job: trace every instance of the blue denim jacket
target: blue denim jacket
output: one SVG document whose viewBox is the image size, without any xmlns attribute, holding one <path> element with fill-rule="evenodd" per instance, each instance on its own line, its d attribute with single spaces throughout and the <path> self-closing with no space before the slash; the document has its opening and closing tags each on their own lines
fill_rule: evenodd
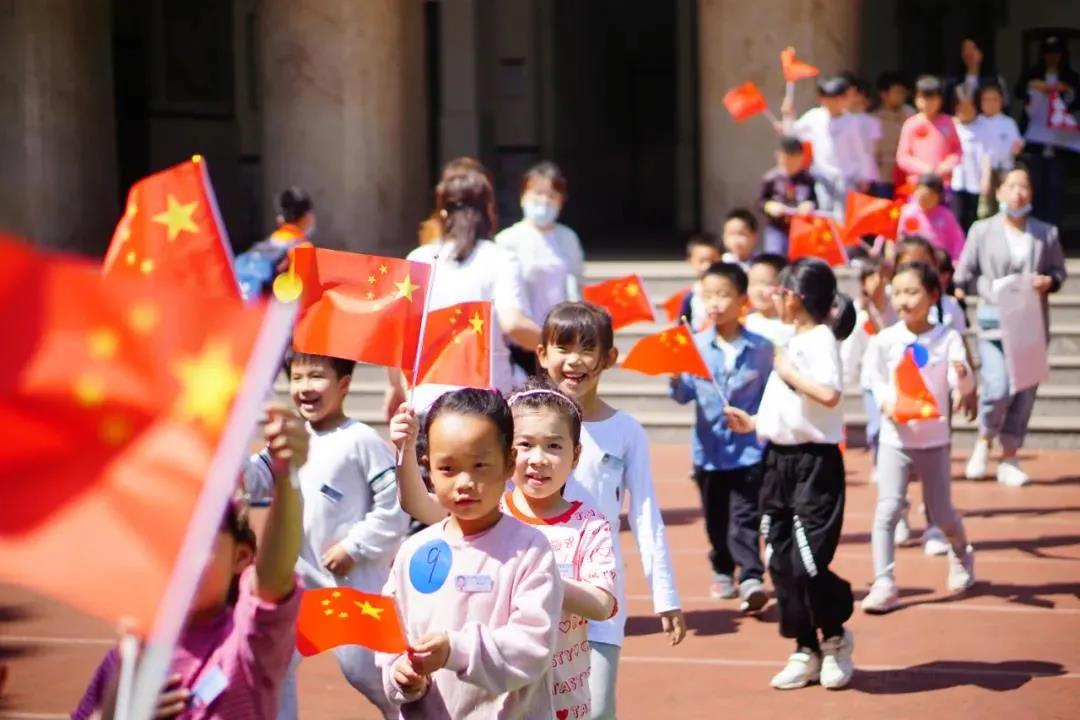
<svg viewBox="0 0 1080 720">
<path fill-rule="evenodd" d="M 731 432 L 723 415 L 723 403 L 711 381 L 684 374 L 672 379 L 668 394 L 681 405 L 696 400 L 696 419 L 692 441 L 693 466 L 706 470 L 727 470 L 754 465 L 761 461 L 763 448 L 754 433 L 743 434 Z M 737 354 L 733 370 L 729 375 L 725 370 L 724 351 L 715 343 L 716 332 L 713 327 L 695 334 L 694 340 L 708 367 L 725 393 L 730 404 L 753 415 L 757 413 L 767 380 L 773 369 L 774 346 L 765 338 L 745 330 L 731 343 Z"/>
</svg>

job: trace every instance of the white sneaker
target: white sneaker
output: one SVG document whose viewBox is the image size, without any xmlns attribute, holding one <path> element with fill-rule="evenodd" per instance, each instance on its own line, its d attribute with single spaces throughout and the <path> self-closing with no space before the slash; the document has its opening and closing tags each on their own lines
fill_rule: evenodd
<svg viewBox="0 0 1080 720">
<path fill-rule="evenodd" d="M 787 663 L 783 669 L 771 679 L 770 684 L 772 688 L 784 690 L 797 689 L 805 687 L 809 684 L 819 682 L 822 668 L 822 659 L 819 654 L 807 648 L 800 648 L 789 657 Z"/>
<path fill-rule="evenodd" d="M 820 675 L 820 684 L 827 689 L 841 689 L 849 683 L 854 673 L 854 667 L 852 656 L 854 645 L 853 635 L 850 631 L 845 629 L 843 636 L 830 638 L 821 643 L 822 657 Z"/>
<path fill-rule="evenodd" d="M 949 551 L 951 547 L 942 530 L 936 526 L 931 525 L 927 527 L 922 536 L 924 553 L 929 556 L 939 556 L 946 555 Z"/>
<path fill-rule="evenodd" d="M 981 439 L 976 442 L 971 455 L 965 467 L 965 475 L 968 480 L 980 480 L 986 477 L 989 454 L 989 443 Z"/>
<path fill-rule="evenodd" d="M 1030 478 L 1019 466 L 1018 461 L 1014 458 L 1004 459 L 998 464 L 997 471 L 997 481 L 1001 484 L 1010 487 L 1020 487 L 1030 483 Z"/>
<path fill-rule="evenodd" d="M 740 612 L 745 613 L 752 613 L 761 610 L 768 601 L 768 595 L 761 580 L 751 578 L 740 583 L 739 588 L 739 592 L 741 600 L 740 608 Z"/>
<path fill-rule="evenodd" d="M 894 582 L 886 577 L 881 577 L 874 582 L 869 593 L 864 598 L 861 603 L 861 607 L 864 612 L 870 614 L 885 614 L 897 608 L 900 603 L 898 590 Z"/>
<path fill-rule="evenodd" d="M 906 509 L 898 521 L 894 531 L 894 544 L 899 547 L 905 545 L 911 541 L 912 533 L 907 515 Z"/>
<path fill-rule="evenodd" d="M 731 575 L 715 574 L 712 582 L 710 586 L 710 596 L 716 600 L 736 598 L 739 595 Z"/>
<path fill-rule="evenodd" d="M 966 591 L 972 587 L 976 580 L 974 570 L 974 549 L 969 544 L 963 557 L 958 557 L 952 549 L 949 550 L 949 570 L 947 584 L 949 591 L 956 593 Z"/>
</svg>

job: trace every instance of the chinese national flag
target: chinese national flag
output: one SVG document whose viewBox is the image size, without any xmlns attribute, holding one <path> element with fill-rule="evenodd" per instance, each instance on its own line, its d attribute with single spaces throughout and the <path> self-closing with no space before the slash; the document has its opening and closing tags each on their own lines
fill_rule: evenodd
<svg viewBox="0 0 1080 720">
<path fill-rule="evenodd" d="M 582 294 L 585 301 L 604 308 L 609 312 L 615 330 L 640 321 L 655 322 L 655 314 L 640 277 L 636 275 L 629 275 L 587 286 L 582 289 Z"/>
<path fill-rule="evenodd" d="M 293 347 L 299 352 L 336 357 L 412 371 L 419 342 L 423 310 L 431 272 L 431 265 L 406 260 L 302 246 L 292 251 L 292 266 L 289 272 L 278 278 L 297 283 L 300 313 L 294 332 Z M 278 282 L 275 292 L 282 286 Z"/>
<path fill-rule="evenodd" d="M 342 645 L 359 645 L 377 652 L 390 653 L 406 652 L 407 642 L 393 597 L 366 593 L 348 587 L 310 589 L 303 594 L 296 626 L 297 649 L 305 658 Z"/>
<path fill-rule="evenodd" d="M 803 257 L 818 257 L 833 266 L 846 264 L 847 258 L 840 243 L 840 235 L 831 219 L 815 215 L 796 215 L 792 217 L 789 235 L 789 259 L 793 262 Z"/>
<path fill-rule="evenodd" d="M 880 235 L 888 239 L 896 239 L 902 202 L 873 196 L 856 192 L 848 192 L 846 204 L 846 223 L 843 234 L 845 246 L 855 245 L 863 235 Z"/>
<path fill-rule="evenodd" d="M 790 46 L 781 51 L 780 56 L 785 82 L 794 82 L 806 78 L 816 77 L 820 72 L 818 68 L 802 61 L 798 60 L 794 48 Z"/>
<path fill-rule="evenodd" d="M 140 180 L 129 191 L 126 210 L 116 227 L 103 266 L 103 272 L 111 277 L 120 275 L 161 279 L 192 288 L 211 296 L 239 298 L 239 289 L 233 270 L 232 252 L 227 233 L 220 217 L 204 159 L 195 155 L 192 159 Z"/>
<path fill-rule="evenodd" d="M 741 122 L 751 117 L 767 110 L 767 102 L 758 87 L 753 82 L 748 82 L 727 92 L 723 99 L 723 104 L 736 121 Z"/>
<path fill-rule="evenodd" d="M 677 291 L 667 298 L 661 305 L 667 315 L 667 319 L 671 322 L 675 322 L 679 320 L 681 308 L 687 296 L 691 293 L 691 289 L 688 288 Z"/>
<path fill-rule="evenodd" d="M 895 186 L 894 195 L 896 200 L 902 205 L 907 202 L 914 191 L 915 187 L 913 183 L 909 182 L 904 182 Z"/>
<path fill-rule="evenodd" d="M 0 319 L 5 331 L 5 350 L 0 356 L 0 424 L 5 429 L 0 456 L 0 579 L 22 584 L 110 622 L 129 617 L 138 629 L 166 638 L 179 631 L 244 458 L 247 442 L 277 368 L 277 357 L 288 338 L 293 314 L 282 306 L 252 307 L 166 284 L 102 277 L 98 266 L 78 260 L 44 255 L 28 247 L 0 242 Z"/>
<path fill-rule="evenodd" d="M 428 383 L 485 388 L 491 386 L 491 349 L 490 338 L 492 313 L 490 301 L 463 303 L 445 308 L 430 311 L 426 322 L 417 383 Z"/>
<path fill-rule="evenodd" d="M 636 371 L 651 375 L 686 373 L 708 379 L 712 377 L 706 364 L 695 344 L 689 330 L 683 324 L 643 338 L 628 353 L 622 365 L 623 369 Z"/>
<path fill-rule="evenodd" d="M 937 402 L 927 387 L 915 358 L 913 348 L 909 347 L 905 352 L 895 371 L 895 381 L 897 394 L 893 415 L 894 420 L 898 423 L 907 423 L 913 421 L 940 419 L 941 415 Z"/>
</svg>

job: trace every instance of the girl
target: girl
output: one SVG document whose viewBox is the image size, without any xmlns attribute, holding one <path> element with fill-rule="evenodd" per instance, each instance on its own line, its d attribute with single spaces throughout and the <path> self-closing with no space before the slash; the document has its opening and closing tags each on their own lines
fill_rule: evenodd
<svg viewBox="0 0 1080 720">
<path fill-rule="evenodd" d="M 916 235 L 925 236 L 933 245 L 944 248 L 954 260 L 958 258 L 963 247 L 965 239 L 964 233 L 955 216 L 943 202 L 945 194 L 944 185 L 940 176 L 932 173 L 928 173 L 920 176 L 911 201 L 901 209 L 898 228 L 901 237 Z"/>
<path fill-rule="evenodd" d="M 905 175 L 907 182 L 913 182 L 921 175 L 932 173 L 940 176 L 947 182 L 952 171 L 961 160 L 962 149 L 951 119 L 948 115 L 942 114 L 943 90 L 941 81 L 936 76 L 924 75 L 917 79 L 915 104 L 919 112 L 906 120 L 902 128 L 897 150 L 897 168 Z"/>
<path fill-rule="evenodd" d="M 856 319 L 852 300 L 837 292 L 836 278 L 827 264 L 816 258 L 802 258 L 784 271 L 776 301 L 783 320 L 795 324 L 796 334 L 777 355 L 757 417 L 730 406 L 725 409 L 729 424 L 736 432 L 757 432 L 767 443 L 762 494 L 763 522 L 770 571 L 779 606 L 781 636 L 796 639 L 796 649 L 781 672 L 771 679 L 772 688 L 796 689 L 818 681 L 829 690 L 845 687 L 853 675 L 853 636 L 843 625 L 852 615 L 853 599 L 850 584 L 828 569 L 841 535 L 845 494 L 845 468 L 839 445 L 843 436 L 842 375 L 838 342 L 850 335 Z"/>
<path fill-rule="evenodd" d="M 921 262 L 902 264 L 893 277 L 893 303 L 901 321 L 873 337 L 867 351 L 864 376 L 884 419 L 877 462 L 878 496 L 872 539 L 875 580 L 870 592 L 861 603 L 866 613 L 886 613 L 899 605 L 899 596 L 894 579 L 894 532 L 904 507 L 909 470 L 914 468 L 921 479 L 926 510 L 950 542 L 948 588 L 955 592 L 966 590 L 974 583 L 974 555 L 966 539 L 963 524 L 950 499 L 950 434 L 947 408 L 951 398 L 957 407 L 974 385 L 962 338 L 953 328 L 930 321 L 930 308 L 941 301 L 939 274 L 929 265 Z M 895 381 L 896 368 L 907 354 L 923 359 L 919 372 L 941 414 L 935 419 L 901 423 L 894 419 L 898 393 Z"/>
<path fill-rule="evenodd" d="M 273 404 L 267 408 L 270 418 L 264 426 L 274 478 L 273 499 L 263 531 L 261 547 L 256 551 L 256 537 L 248 523 L 246 511 L 235 503 L 229 505 L 204 569 L 183 630 L 173 654 L 170 673 L 155 710 L 155 718 L 185 717 L 194 720 L 275 717 L 280 687 L 294 649 L 294 628 L 301 597 L 294 573 L 301 542 L 301 501 L 290 481 L 289 465 L 297 469 L 306 462 L 308 442 L 305 426 L 288 409 Z M 120 666 L 119 653 L 112 649 L 101 664 L 71 718 L 112 717 Z"/>
<path fill-rule="evenodd" d="M 584 501 L 601 511 L 613 528 L 619 526 L 621 509 L 626 495 L 630 494 L 629 523 L 636 540 L 646 579 L 652 589 L 653 605 L 673 646 L 681 642 L 685 635 L 685 621 L 681 611 L 663 522 L 651 476 L 647 437 L 641 424 L 629 415 L 610 406 L 598 396 L 599 376 L 617 360 L 610 318 L 604 310 L 585 303 L 565 303 L 554 307 L 544 323 L 538 360 L 558 389 L 579 403 L 583 419 L 581 456 L 572 481 L 567 486 L 567 499 Z M 591 646 L 590 686 L 593 718 L 614 718 L 617 665 L 627 616 L 624 581 L 620 572 L 617 587 L 617 613 L 610 621 L 589 623 L 588 635 Z M 624 566 L 618 542 L 614 546 L 616 567 Z"/>
<path fill-rule="evenodd" d="M 1016 158 L 1024 148 L 1024 141 L 1020 134 L 1016 121 L 1002 111 L 1004 103 L 1004 86 L 990 82 L 979 86 L 976 99 L 980 115 L 974 126 L 976 136 L 986 150 L 991 170 L 988 183 L 979 202 L 978 211 L 978 219 L 984 219 L 992 215 L 996 207 L 996 192 L 1003 174 L 1013 166 Z"/>
<path fill-rule="evenodd" d="M 427 454 L 421 459 L 428 468 L 438 503 L 451 514 L 405 541 L 396 559 L 384 592 L 395 596 L 412 644 L 407 654 L 379 656 L 387 697 L 401 708 L 402 718 L 554 718 L 551 689 L 553 656 L 559 633 L 558 620 L 563 601 L 563 585 L 547 539 L 538 530 L 503 514 L 499 508 L 508 478 L 514 473 L 513 422 L 509 406 L 497 391 L 463 388 L 438 397 L 425 419 Z M 403 483 L 419 484 L 415 425 L 411 432 L 394 432 L 402 460 L 399 473 Z"/>
<path fill-rule="evenodd" d="M 954 125 L 962 150 L 961 161 L 956 167 L 951 178 L 952 210 L 955 217 L 959 220 L 962 230 L 966 231 L 976 218 L 980 199 L 989 186 L 991 167 L 989 154 L 979 130 L 980 122 L 977 113 L 974 95 L 965 84 L 955 88 L 954 109 Z"/>
<path fill-rule="evenodd" d="M 580 299 L 584 277 L 584 256 L 579 238 L 573 230 L 556 221 L 567 199 L 567 182 L 560 169 L 553 163 L 545 161 L 530 168 L 523 178 L 521 196 L 523 219 L 498 234 L 495 238 L 496 244 L 512 253 L 517 259 L 521 269 L 528 315 L 537 325 L 541 324 L 549 311 L 560 302 Z M 511 347 L 514 362 L 532 376 L 537 369 L 531 343 L 523 347 Z"/>
</svg>

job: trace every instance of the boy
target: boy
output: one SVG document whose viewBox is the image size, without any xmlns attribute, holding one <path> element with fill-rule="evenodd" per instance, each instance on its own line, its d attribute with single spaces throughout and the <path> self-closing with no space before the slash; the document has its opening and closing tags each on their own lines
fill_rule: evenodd
<svg viewBox="0 0 1080 720">
<path fill-rule="evenodd" d="M 804 153 L 802 144 L 797 138 L 786 136 L 781 138 L 779 149 L 775 152 L 776 166 L 763 176 L 759 204 L 767 219 L 764 231 L 764 249 L 766 253 L 787 255 L 790 215 L 794 213 L 810 213 L 817 205 L 813 179 L 803 167 Z"/>
<path fill-rule="evenodd" d="M 722 256 L 721 261 L 740 265 L 744 271 L 748 268 L 750 259 L 757 245 L 758 223 L 752 212 L 745 208 L 740 207 L 732 210 L 726 216 L 723 228 L 722 241 L 725 252 Z"/>
<path fill-rule="evenodd" d="M 907 104 L 909 89 L 900 73 L 887 72 L 878 77 L 877 86 L 880 106 L 875 114 L 881 124 L 881 137 L 876 148 L 875 159 L 878 165 L 879 177 L 882 183 L 894 186 L 904 183 L 903 175 L 897 171 L 896 164 L 897 149 L 903 124 L 909 118 L 915 114 L 915 110 Z"/>
<path fill-rule="evenodd" d="M 705 270 L 713 264 L 720 261 L 721 253 L 715 236 L 710 233 L 694 234 L 688 241 L 686 248 L 686 260 L 692 271 L 695 279 L 693 284 L 683 297 L 678 317 L 685 317 L 690 326 L 695 328 L 695 323 L 703 322 L 705 315 L 705 310 L 700 298 L 700 279 Z"/>
<path fill-rule="evenodd" d="M 394 453 L 373 429 L 345 415 L 343 406 L 350 384 L 354 362 L 335 358 L 289 352 L 283 364 L 288 375 L 290 395 L 310 434 L 308 462 L 299 472 L 300 492 L 304 503 L 303 536 L 297 568 L 306 588 L 345 586 L 379 594 L 388 577 L 393 558 L 408 529 L 409 520 L 398 504 Z M 397 715 L 383 692 L 381 672 L 375 666 L 373 652 L 354 645 L 338 647 L 334 651 L 345 678 L 389 718 Z M 271 478 L 265 450 L 251 459 L 244 473 L 245 488 L 254 497 L 266 496 Z M 297 718 L 295 668 L 301 656 L 295 654 L 283 689 L 278 719 Z"/>
<path fill-rule="evenodd" d="M 774 295 L 779 283 L 779 276 L 788 263 L 786 256 L 768 253 L 763 253 L 754 258 L 750 265 L 748 276 L 748 293 L 751 312 L 744 318 L 744 325 L 748 331 L 766 338 L 777 347 L 783 346 L 794 335 L 794 328 L 780 320 L 774 299 Z"/>
<path fill-rule="evenodd" d="M 736 433 L 728 427 L 723 410 L 728 404 L 756 414 L 772 367 L 773 348 L 765 338 L 746 331 L 740 324 L 740 313 L 747 299 L 748 280 L 745 272 L 736 264 L 721 262 L 710 267 L 702 277 L 703 296 L 711 326 L 695 335 L 696 344 L 712 374 L 712 382 L 684 374 L 671 377 L 669 395 L 680 404 L 696 401 L 696 420 L 692 443 L 694 477 L 699 487 L 711 549 L 709 556 L 713 573 L 710 595 L 716 599 L 741 598 L 741 613 L 757 612 L 768 600 L 762 580 L 763 569 L 758 540 L 761 513 L 758 501 L 762 469 L 762 448 L 753 434 Z M 738 590 L 732 579 L 737 565 L 740 570 Z"/>
<path fill-rule="evenodd" d="M 942 114 L 942 82 L 936 77 L 924 74 L 916 83 L 916 106 L 919 112 L 904 122 L 897 149 L 896 161 L 907 182 L 914 183 L 920 175 L 931 173 L 939 175 L 948 186 L 952 171 L 961 160 L 962 148 L 951 117 Z"/>
<path fill-rule="evenodd" d="M 877 149 L 882 133 L 880 120 L 869 112 L 871 101 L 869 85 L 864 79 L 849 75 L 850 87 L 848 93 L 848 113 L 857 121 L 863 146 L 860 156 L 864 164 L 860 177 L 868 184 L 868 191 L 872 194 L 880 195 L 883 189 L 879 181 L 881 180 L 876 160 Z"/>
</svg>

